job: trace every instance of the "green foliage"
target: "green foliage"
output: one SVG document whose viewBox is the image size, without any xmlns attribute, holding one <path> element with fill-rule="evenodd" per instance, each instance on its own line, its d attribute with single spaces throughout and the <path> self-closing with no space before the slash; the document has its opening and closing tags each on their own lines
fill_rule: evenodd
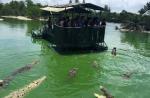
<svg viewBox="0 0 150 98">
<path fill-rule="evenodd" d="M 38 3 L 36 4 L 33 3 L 32 0 L 26 0 L 25 2 L 23 1 L 12 1 L 9 3 L 4 4 L 0 3 L 0 15 L 7 15 L 22 16 L 27 16 L 33 18 L 39 17 L 41 16 L 41 12 L 40 7 L 41 9 L 42 5 Z"/>
<path fill-rule="evenodd" d="M 141 23 L 145 26 L 145 30 L 146 30 L 150 31 L 150 16 L 143 16 L 142 20 L 141 18 Z"/>
<path fill-rule="evenodd" d="M 150 10 L 150 2 L 148 2 L 143 8 L 139 10 L 140 15 L 141 14 L 143 14 L 148 10 Z"/>
<path fill-rule="evenodd" d="M 26 15 L 32 18 L 40 17 L 41 13 L 41 9 L 40 11 L 38 6 L 31 6 L 27 8 L 27 12 Z"/>
<path fill-rule="evenodd" d="M 0 3 L 0 11 L 2 9 L 3 5 L 4 4 Z"/>
<path fill-rule="evenodd" d="M 34 2 L 33 4 L 32 0 L 25 0 L 26 5 L 27 7 L 34 6 Z"/>
<path fill-rule="evenodd" d="M 132 26 L 139 26 L 144 27 L 145 30 L 150 30 L 150 16 L 144 16 L 128 12 L 124 10 L 120 13 L 117 13 L 113 12 L 113 13 L 106 11 L 102 12 L 100 17 L 103 19 L 104 18 L 109 22 L 114 22 L 126 24 L 132 24 Z"/>
<path fill-rule="evenodd" d="M 110 7 L 107 5 L 105 5 L 104 8 L 105 11 L 110 12 L 111 12 Z"/>
</svg>

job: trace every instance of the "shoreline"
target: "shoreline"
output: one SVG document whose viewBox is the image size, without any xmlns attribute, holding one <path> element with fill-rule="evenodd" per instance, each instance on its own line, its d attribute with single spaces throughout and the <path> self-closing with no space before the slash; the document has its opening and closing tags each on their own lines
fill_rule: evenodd
<svg viewBox="0 0 150 98">
<path fill-rule="evenodd" d="M 48 21 L 48 19 L 41 18 L 35 19 L 28 18 L 27 16 L 1 16 L 2 18 L 1 17 L 0 20 L 1 21 L 5 20 L 3 18 L 5 18 L 14 19 L 27 21 L 35 20 L 44 21 Z"/>
<path fill-rule="evenodd" d="M 3 21 L 5 19 L 0 18 L 0 21 Z"/>
<path fill-rule="evenodd" d="M 137 31 L 125 29 L 118 29 L 122 32 L 137 32 Z M 146 33 L 150 34 L 150 31 L 140 31 L 142 32 L 138 31 L 141 33 Z"/>
<path fill-rule="evenodd" d="M 3 18 L 8 18 L 15 19 L 28 21 L 32 20 L 33 19 L 23 16 L 0 16 Z"/>
</svg>

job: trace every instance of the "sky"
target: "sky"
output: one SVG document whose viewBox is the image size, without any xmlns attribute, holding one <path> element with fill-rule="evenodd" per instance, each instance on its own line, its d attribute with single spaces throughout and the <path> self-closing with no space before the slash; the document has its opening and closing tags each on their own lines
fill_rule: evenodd
<svg viewBox="0 0 150 98">
<path fill-rule="evenodd" d="M 100 6 L 104 7 L 104 5 L 108 5 L 111 9 L 112 12 L 122 12 L 120 11 L 125 10 L 131 12 L 137 13 L 139 9 L 143 8 L 144 5 L 148 2 L 150 2 L 150 0 L 84 0 L 89 3 L 89 2 L 92 3 L 96 4 Z M 45 4 L 52 5 L 61 4 L 65 4 L 69 2 L 69 0 L 31 0 L 34 2 L 39 2 Z M 5 2 L 9 2 L 13 0 L 0 0 L 0 1 Z M 82 0 L 78 0 L 81 2 L 82 2 Z M 20 0 L 15 0 L 18 1 Z"/>
</svg>

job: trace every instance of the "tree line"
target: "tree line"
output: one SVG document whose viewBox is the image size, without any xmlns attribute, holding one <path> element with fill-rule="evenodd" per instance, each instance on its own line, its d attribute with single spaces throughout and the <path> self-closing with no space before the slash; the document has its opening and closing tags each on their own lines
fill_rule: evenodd
<svg viewBox="0 0 150 98">
<path fill-rule="evenodd" d="M 150 10 L 150 2 L 148 2 L 148 4 L 147 2 L 145 6 L 144 4 L 144 7 L 138 11 L 140 14 L 144 14 L 146 11 Z"/>
<path fill-rule="evenodd" d="M 27 16 L 33 18 L 39 17 L 41 16 L 41 12 L 40 8 L 43 6 L 39 3 L 35 4 L 31 1 L 33 0 L 18 1 L 14 1 L 12 0 L 11 2 L 3 4 L 4 3 L 0 3 L 0 16 L 5 15 L 21 16 Z"/>
<path fill-rule="evenodd" d="M 101 13 L 101 17 L 106 19 L 106 20 L 110 22 L 123 23 L 132 23 L 137 24 L 143 26 L 144 26 L 145 30 L 150 30 L 150 14 L 149 16 L 143 15 L 146 11 L 150 10 L 150 3 L 149 1 L 146 5 L 137 12 L 140 14 L 136 14 L 134 13 L 128 12 L 124 10 L 123 11 L 119 13 L 113 12 L 111 12 L 109 7 L 105 6 L 107 7 L 103 7 L 105 8 L 105 11 Z"/>
</svg>

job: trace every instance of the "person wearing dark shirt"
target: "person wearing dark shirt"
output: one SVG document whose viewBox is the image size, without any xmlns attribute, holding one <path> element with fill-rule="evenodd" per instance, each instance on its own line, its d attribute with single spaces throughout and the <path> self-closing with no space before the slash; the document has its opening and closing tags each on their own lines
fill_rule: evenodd
<svg viewBox="0 0 150 98">
<path fill-rule="evenodd" d="M 48 28 L 51 28 L 52 25 L 51 18 L 50 16 L 47 22 L 48 24 Z"/>
<path fill-rule="evenodd" d="M 101 26 L 104 27 L 106 26 L 106 20 L 104 18 L 101 23 Z"/>
</svg>

